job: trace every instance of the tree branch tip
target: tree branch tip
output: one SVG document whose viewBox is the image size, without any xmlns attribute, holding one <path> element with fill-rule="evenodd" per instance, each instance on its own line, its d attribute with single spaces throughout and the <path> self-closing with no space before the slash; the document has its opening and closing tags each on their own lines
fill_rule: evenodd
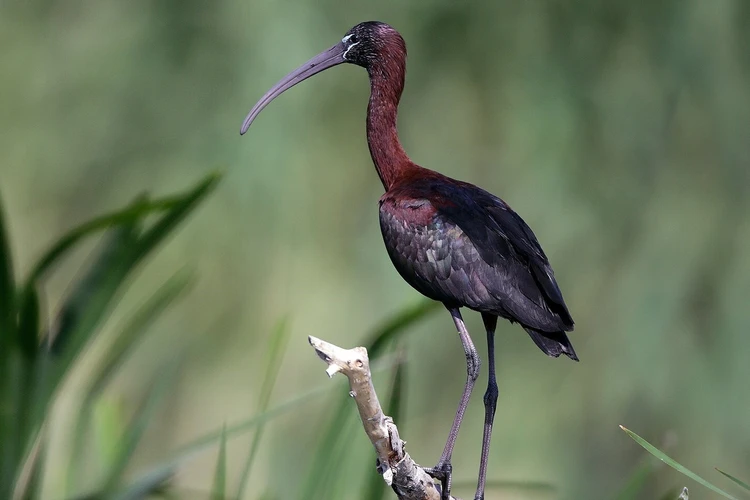
<svg viewBox="0 0 750 500">
<path fill-rule="evenodd" d="M 428 473 L 413 460 L 405 451 L 405 442 L 400 438 L 397 427 L 392 418 L 384 414 L 372 382 L 368 352 L 363 346 L 345 349 L 313 336 L 308 336 L 308 340 L 318 356 L 328 365 L 326 371 L 330 378 L 340 372 L 348 378 L 350 387 L 349 395 L 355 401 L 364 430 L 375 449 L 377 457 L 377 471 L 396 494 L 400 500 L 438 500 L 440 496 L 439 490 Z"/>
</svg>

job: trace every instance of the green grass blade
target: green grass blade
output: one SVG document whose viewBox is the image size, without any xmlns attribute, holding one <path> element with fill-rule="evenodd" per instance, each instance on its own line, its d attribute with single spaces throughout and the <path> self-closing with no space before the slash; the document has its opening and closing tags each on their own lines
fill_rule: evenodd
<svg viewBox="0 0 750 500">
<path fill-rule="evenodd" d="M 182 201 L 182 196 L 176 196 L 153 201 L 145 201 L 132 205 L 125 209 L 97 217 L 77 227 L 70 231 L 42 256 L 32 270 L 25 284 L 26 289 L 39 279 L 61 258 L 80 241 L 98 232 L 118 225 L 131 223 L 153 213 L 172 209 Z"/>
<path fill-rule="evenodd" d="M 14 394 L 18 389 L 9 375 L 12 352 L 15 350 L 13 344 L 17 336 L 15 317 L 15 290 L 12 258 L 2 202 L 0 197 L 0 408 L 14 408 Z M 15 442 L 15 436 L 13 428 L 15 417 L 14 412 L 0 411 L 0 498 L 7 498 L 10 493 L 10 489 L 17 466 L 15 458 L 16 450 L 10 445 L 11 441 Z"/>
<path fill-rule="evenodd" d="M 421 320 L 430 313 L 439 309 L 441 303 L 430 300 L 420 300 L 414 304 L 406 307 L 395 315 L 387 320 L 370 335 L 364 345 L 366 346 L 370 360 L 376 359 L 383 351 L 389 342 L 397 338 L 407 330 L 407 329 Z"/>
<path fill-rule="evenodd" d="M 110 496 L 102 491 L 83 495 L 75 498 L 75 500 L 144 500 L 152 495 L 161 493 L 174 474 L 173 470 L 165 470 L 155 474 L 149 474 L 144 476 L 139 480 L 120 490 L 116 493 Z M 156 498 L 162 498 L 161 496 Z"/>
<path fill-rule="evenodd" d="M 16 421 L 11 423 L 14 430 L 11 435 L 7 437 L 5 443 L 9 445 L 11 439 L 15 441 L 14 447 L 17 453 L 17 460 L 21 461 L 25 450 L 30 449 L 34 430 L 34 422 L 33 415 L 36 377 L 35 367 L 39 345 L 39 301 L 36 292 L 23 304 L 23 308 L 19 311 L 19 322 L 17 332 L 17 344 L 20 349 L 13 349 L 18 356 L 14 356 L 16 363 L 14 363 L 15 373 L 10 379 L 15 379 L 14 384 L 18 387 L 12 413 Z M 21 469 L 20 463 L 16 469 L 18 474 Z"/>
<path fill-rule="evenodd" d="M 218 181 L 217 175 L 210 175 L 189 192 L 177 200 L 169 210 L 124 251 L 119 262 L 112 262 L 113 266 L 106 274 L 107 281 L 99 285 L 98 307 L 81 321 L 81 327 L 72 334 L 73 338 L 71 347 L 68 354 L 68 361 L 78 353 L 87 340 L 86 333 L 94 327 L 101 319 L 107 307 L 127 276 L 140 261 L 171 233 L 178 223 L 184 219 L 215 186 Z M 66 362 L 63 367 L 68 367 Z"/>
<path fill-rule="evenodd" d="M 2 203 L 2 198 L 0 198 L 0 356 L 8 345 L 4 343 L 13 329 L 14 307 L 14 303 L 16 292 L 13 276 L 13 258 L 10 251 L 10 241 L 5 224 L 5 214 Z"/>
<path fill-rule="evenodd" d="M 102 397 L 97 400 L 90 412 L 89 421 L 94 442 L 92 446 L 96 462 L 100 464 L 113 464 L 117 456 L 119 440 L 127 427 L 127 422 L 123 410 L 123 405 L 119 398 L 112 398 Z M 75 491 L 83 491 L 83 488 L 71 488 Z M 69 485 L 74 484 L 69 481 Z M 72 467 L 72 463 L 68 466 Z"/>
<path fill-rule="evenodd" d="M 124 362 L 142 341 L 153 323 L 162 313 L 188 290 L 192 280 L 191 274 L 184 272 L 180 272 L 172 277 L 149 299 L 144 303 L 116 336 L 112 343 L 91 372 L 91 382 L 82 403 L 74 434 L 70 465 L 68 471 L 68 484 L 74 487 L 78 473 L 76 465 L 81 462 L 84 441 L 88 430 L 94 405 L 97 400 Z"/>
<path fill-rule="evenodd" d="M 165 469 L 153 474 L 148 474 L 117 493 L 112 498 L 112 500 L 141 500 L 145 498 L 150 494 L 160 491 L 169 480 L 174 476 L 174 469 Z"/>
<path fill-rule="evenodd" d="M 37 428 L 55 391 L 70 369 L 74 361 L 96 332 L 98 327 L 110 310 L 112 303 L 124 284 L 128 275 L 145 255 L 167 236 L 171 229 L 180 221 L 211 191 L 218 181 L 218 175 L 210 175 L 185 195 L 169 199 L 168 203 L 162 202 L 155 203 L 162 209 L 168 211 L 159 220 L 122 254 L 122 259 L 118 262 L 111 262 L 112 268 L 102 273 L 103 279 L 89 296 L 85 309 L 82 308 L 82 318 L 76 321 L 75 331 L 71 332 L 61 357 L 42 366 L 38 384 L 41 388 L 36 398 L 34 422 Z M 35 280 L 58 258 L 76 241 L 90 232 L 92 225 L 88 224 L 65 237 L 36 267 L 26 287 L 27 293 L 36 285 Z M 133 217 L 143 215 L 144 211 L 131 208 L 125 211 L 127 217 L 119 215 L 121 223 L 132 224 Z M 107 227 L 113 220 L 105 220 L 106 224 L 99 220 L 98 224 L 102 227 Z"/>
<path fill-rule="evenodd" d="M 502 492 L 501 498 L 507 497 L 512 498 L 523 498 L 528 500 L 537 499 L 550 499 L 555 498 L 560 494 L 554 485 L 541 481 L 505 480 L 487 480 L 486 485 L 486 497 L 489 497 L 490 492 L 495 496 Z M 474 491 L 476 487 L 476 479 L 469 480 L 453 481 L 453 491 L 461 490 Z"/>
<path fill-rule="evenodd" d="M 399 429 L 400 433 L 404 431 L 403 416 L 404 416 L 406 377 L 407 371 L 405 362 L 405 356 L 400 355 L 400 361 L 396 363 L 388 402 L 386 403 L 385 414 L 391 417 Z M 369 500 L 381 500 L 384 496 L 386 489 L 386 484 L 382 476 L 375 471 L 371 463 L 368 463 L 367 469 L 368 485 L 365 490 L 365 498 Z"/>
<path fill-rule="evenodd" d="M 50 350 L 55 353 L 60 353 L 78 328 L 85 316 L 85 312 L 96 298 L 97 294 L 104 288 L 115 273 L 123 274 L 127 273 L 127 268 L 121 265 L 138 239 L 141 228 L 138 220 L 133 220 L 122 224 L 109 230 L 99 247 L 99 252 L 84 274 L 71 288 L 60 309 L 53 326 L 45 336 Z M 141 198 L 134 203 L 142 203 Z"/>
<path fill-rule="evenodd" d="M 273 332 L 269 346 L 269 351 L 266 357 L 268 363 L 263 381 L 258 408 L 260 412 L 265 412 L 268 408 L 271 396 L 281 365 L 282 356 L 286 349 L 291 331 L 287 317 L 281 319 Z M 243 498 L 249 479 L 253 463 L 259 449 L 264 429 L 264 425 L 260 424 L 257 429 L 245 464 L 242 473 L 236 497 L 239 500 Z"/>
<path fill-rule="evenodd" d="M 342 473 L 342 469 L 355 473 L 349 465 L 348 455 L 350 451 L 350 444 L 354 441 L 357 434 L 362 432 L 361 423 L 356 411 L 348 413 L 344 413 L 344 418 L 338 430 L 337 439 L 333 442 L 330 451 L 330 457 L 338 457 L 339 460 L 329 458 L 322 461 L 321 474 L 312 485 L 316 491 L 321 491 L 325 493 L 324 498 L 347 498 L 343 495 L 343 491 L 351 491 L 348 473 Z M 312 495 L 308 497 L 306 490 L 302 490 L 300 498 L 317 498 Z M 341 401 L 347 403 L 347 407 L 353 405 L 349 398 L 342 398 Z"/>
<path fill-rule="evenodd" d="M 86 342 L 88 335 L 86 335 L 101 319 L 108 305 L 128 275 L 137 264 L 171 233 L 174 228 L 197 206 L 199 202 L 213 190 L 219 179 L 218 174 L 212 174 L 202 181 L 192 190 L 177 200 L 169 210 L 134 242 L 123 257 L 120 266 L 113 270 L 109 271 L 107 284 L 101 284 L 98 305 L 83 321 L 79 331 L 72 334 L 74 338 L 66 360 L 63 364 L 63 370 L 66 370 L 72 358 L 76 356 Z"/>
<path fill-rule="evenodd" d="M 177 372 L 179 362 L 172 362 L 155 377 L 155 381 L 142 406 L 136 413 L 127 431 L 121 441 L 118 455 L 109 470 L 103 491 L 106 499 L 115 493 L 121 481 L 124 472 L 145 430 L 160 404 L 166 397 Z"/>
<path fill-rule="evenodd" d="M 279 416 L 292 411 L 309 402 L 319 399 L 321 395 L 331 390 L 339 385 L 329 383 L 300 396 L 296 397 L 265 412 L 260 413 L 248 419 L 204 435 L 181 447 L 169 458 L 151 467 L 136 483 L 144 481 L 149 477 L 157 477 L 177 469 L 180 465 L 196 456 L 201 452 L 215 445 L 223 432 L 229 438 L 253 430 L 259 425 Z"/>
<path fill-rule="evenodd" d="M 212 489 L 211 500 L 223 500 L 226 495 L 226 442 L 227 438 L 226 431 L 226 426 L 224 426 L 220 439 L 219 448 L 219 452 L 214 476 L 214 480 Z"/>
<path fill-rule="evenodd" d="M 213 191 L 221 177 L 219 173 L 213 173 L 200 182 L 196 187 L 178 201 L 175 205 L 141 236 L 135 251 L 132 257 L 134 265 L 140 260 L 169 235 L 174 228 L 209 194 Z"/>
<path fill-rule="evenodd" d="M 193 280 L 192 274 L 184 270 L 174 275 L 150 298 L 144 303 L 127 323 L 116 337 L 112 344 L 92 372 L 93 381 L 87 395 L 87 400 L 92 400 L 100 396 L 119 368 L 142 340 L 152 324 L 160 317 L 162 313 L 189 290 Z"/>
<path fill-rule="evenodd" d="M 720 469 L 716 468 L 717 471 L 744 489 L 750 491 L 750 485 L 747 483 L 727 473 Z"/>
<path fill-rule="evenodd" d="M 0 448 L 3 468 L 0 486 L 1 498 L 10 498 L 10 492 L 21 468 L 20 460 L 24 441 L 22 434 L 25 423 L 21 417 L 26 396 L 24 392 L 27 384 L 27 364 L 18 349 L 12 347 L 5 355 L 6 360 L 5 371 L 0 379 L 0 383 L 5 385 L 3 405 L 0 409 L 0 415 L 4 416 L 3 423 L 3 440 L 0 444 Z"/>
<path fill-rule="evenodd" d="M 18 312 L 18 321 L 17 342 L 27 359 L 31 360 L 35 358 L 39 348 L 40 336 L 40 310 L 38 293 L 32 289 L 28 297 L 20 305 L 20 309 Z"/>
<path fill-rule="evenodd" d="M 635 433 L 624 427 L 619 427 L 641 446 L 657 458 L 684 475 L 692 479 L 707 488 L 731 500 L 737 500 L 736 498 L 712 484 L 683 466 L 662 452 Z"/>
<path fill-rule="evenodd" d="M 15 290 L 12 257 L 10 247 L 10 242 L 5 225 L 5 221 L 4 212 L 2 204 L 2 198 L 0 198 L 0 357 L 8 346 L 9 338 L 12 333 L 14 320 L 14 310 Z"/>
<path fill-rule="evenodd" d="M 14 500 L 25 499 L 34 499 L 39 498 L 40 490 L 43 476 L 45 445 L 43 437 L 38 435 L 35 440 L 31 445 L 31 449 L 25 459 L 23 463 L 19 464 L 19 470 L 17 473 L 13 487 L 13 493 L 11 498 Z"/>
<path fill-rule="evenodd" d="M 219 430 L 207 434 L 181 447 L 169 458 L 151 467 L 140 480 L 173 471 L 182 464 L 196 456 L 201 452 L 215 445 L 224 431 L 228 438 L 250 431 L 280 415 L 290 412 L 311 401 L 319 401 L 322 395 L 336 389 L 340 389 L 344 386 L 330 381 L 305 394 L 293 398 L 265 412 L 260 413 L 246 420 Z M 384 365 L 384 369 L 389 367 Z"/>
<path fill-rule="evenodd" d="M 33 268 L 24 288 L 31 286 L 58 260 L 77 243 L 84 238 L 109 227 L 131 222 L 156 212 L 177 212 L 177 216 L 173 213 L 171 219 L 171 226 L 179 221 L 194 205 L 211 192 L 221 177 L 219 173 L 211 173 L 186 195 L 178 195 L 151 201 L 144 200 L 123 210 L 98 217 L 72 230 L 59 240 L 38 262 Z M 157 234 L 151 234 L 150 239 L 154 238 Z"/>
<path fill-rule="evenodd" d="M 392 385 L 391 393 L 386 408 L 386 414 L 392 417 L 395 422 L 401 422 L 399 426 L 399 430 L 406 428 L 402 420 L 405 414 L 405 402 L 407 369 L 406 366 L 406 354 L 402 351 L 398 356 L 396 363 Z"/>
<path fill-rule="evenodd" d="M 614 498 L 617 500 L 638 500 L 643 498 L 643 491 L 649 478 L 665 463 L 655 459 L 650 455 L 644 455 L 639 464 L 638 464 L 628 480 L 618 494 Z M 678 497 L 679 491 L 675 490 L 674 492 L 669 491 L 669 494 L 673 493 L 672 498 Z M 664 444 L 661 448 L 668 450 L 670 444 Z"/>
</svg>

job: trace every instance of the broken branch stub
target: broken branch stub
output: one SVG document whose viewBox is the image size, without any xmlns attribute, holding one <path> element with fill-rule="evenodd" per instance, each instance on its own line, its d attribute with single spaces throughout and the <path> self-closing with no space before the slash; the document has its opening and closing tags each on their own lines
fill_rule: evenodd
<svg viewBox="0 0 750 500">
<path fill-rule="evenodd" d="M 429 475 L 404 451 L 404 443 L 399 436 L 398 430 L 392 419 L 384 414 L 372 382 L 367 350 L 362 347 L 344 349 L 312 336 L 308 336 L 309 341 L 316 353 L 328 366 L 326 372 L 330 377 L 340 372 L 350 380 L 350 396 L 355 400 L 364 429 L 375 449 L 377 456 L 378 471 L 386 482 L 394 491 L 400 500 L 440 500 L 440 492 Z"/>
</svg>

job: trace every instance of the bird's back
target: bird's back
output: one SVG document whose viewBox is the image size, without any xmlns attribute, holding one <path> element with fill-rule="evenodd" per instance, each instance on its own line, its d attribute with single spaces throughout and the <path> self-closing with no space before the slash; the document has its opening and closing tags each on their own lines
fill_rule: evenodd
<svg viewBox="0 0 750 500">
<path fill-rule="evenodd" d="M 527 330 L 540 348 L 551 355 L 568 354 L 564 349 L 555 353 L 541 345 L 546 339 L 534 339 L 534 332 L 547 337 L 562 334 L 564 341 L 553 339 L 555 343 L 569 344 L 563 332 L 573 330 L 573 323 L 548 261 L 532 231 L 518 215 L 500 199 L 473 185 L 457 181 L 425 169 L 395 185 L 380 199 L 380 222 L 385 244 L 394 266 L 406 281 L 425 296 L 455 307 L 463 306 L 482 312 L 494 314 L 519 323 Z"/>
</svg>

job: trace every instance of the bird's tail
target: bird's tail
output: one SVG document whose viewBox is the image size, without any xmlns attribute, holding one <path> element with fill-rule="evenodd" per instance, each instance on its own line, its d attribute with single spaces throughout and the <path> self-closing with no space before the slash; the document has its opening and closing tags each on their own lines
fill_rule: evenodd
<svg viewBox="0 0 750 500">
<path fill-rule="evenodd" d="M 543 332 L 529 328 L 524 328 L 536 345 L 547 355 L 553 357 L 558 357 L 563 353 L 575 362 L 579 360 L 572 345 L 565 332 Z"/>
</svg>

